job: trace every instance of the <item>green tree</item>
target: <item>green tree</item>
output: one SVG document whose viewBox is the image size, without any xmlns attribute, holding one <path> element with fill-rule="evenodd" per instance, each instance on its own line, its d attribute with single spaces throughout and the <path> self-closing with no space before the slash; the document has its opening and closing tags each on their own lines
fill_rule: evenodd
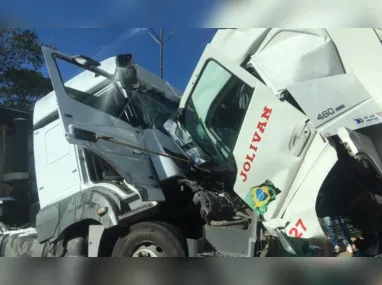
<svg viewBox="0 0 382 285">
<path fill-rule="evenodd" d="M 44 63 L 44 59 L 41 50 L 42 43 L 34 30 L 26 29 L 12 29 L 0 28 L 0 105 L 20 110 L 31 112 L 33 108 L 34 104 L 37 100 L 51 91 L 52 87 L 50 79 L 43 76 L 39 71 Z"/>
</svg>

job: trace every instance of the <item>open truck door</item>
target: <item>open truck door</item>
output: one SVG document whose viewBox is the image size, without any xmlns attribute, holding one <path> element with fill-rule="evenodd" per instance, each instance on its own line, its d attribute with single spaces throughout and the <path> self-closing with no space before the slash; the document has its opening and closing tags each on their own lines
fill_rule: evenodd
<svg viewBox="0 0 382 285">
<path fill-rule="evenodd" d="M 281 101 L 272 91 L 251 73 L 251 68 L 245 69 L 221 54 L 213 46 L 209 45 L 200 60 L 193 76 L 196 81 L 190 83 L 186 90 L 180 106 L 183 110 L 182 119 L 187 130 L 193 139 L 211 158 L 215 162 L 235 172 L 234 191 L 253 209 L 262 215 L 265 220 L 275 219 L 278 215 L 301 166 L 307 151 L 316 134 L 316 130 L 305 114 L 300 111 L 289 103 Z M 297 220 L 290 221 L 294 224 Z"/>
<path fill-rule="evenodd" d="M 42 47 L 43 53 L 54 89 L 57 101 L 59 117 L 63 125 L 64 135 L 69 143 L 82 147 L 99 156 L 114 168 L 130 187 L 130 189 L 139 193 L 142 200 L 154 200 L 159 201 L 164 199 L 163 194 L 157 187 L 158 183 L 155 172 L 152 168 L 149 155 L 132 147 L 124 146 L 129 145 L 143 148 L 143 138 L 140 130 L 133 127 L 134 114 L 128 103 L 128 94 L 121 87 L 121 82 L 116 80 L 115 71 L 117 64 L 111 61 L 101 64 L 84 56 L 76 56 L 72 57 L 53 49 L 46 47 Z M 76 67 L 80 73 L 69 81 L 63 79 L 61 66 L 66 66 L 64 71 L 72 73 Z M 112 143 L 109 139 L 120 142 L 120 144 Z M 127 55 L 119 61 L 128 60 Z"/>
<path fill-rule="evenodd" d="M 58 111 L 65 131 L 65 135 L 69 143 L 82 145 L 86 142 L 93 142 L 97 134 L 110 135 L 111 131 L 115 136 L 115 132 L 121 131 L 120 126 L 126 127 L 123 121 L 109 114 L 106 110 L 111 108 L 96 106 L 97 97 L 100 97 L 97 91 L 94 87 L 98 85 L 100 90 L 108 85 L 109 89 L 115 89 L 109 92 L 110 96 L 104 103 L 111 105 L 118 102 L 111 102 L 120 96 L 118 104 L 123 104 L 124 98 L 123 90 L 118 86 L 119 90 L 115 90 L 116 81 L 112 73 L 102 72 L 102 69 L 98 68 L 100 64 L 92 61 L 86 62 L 81 66 L 81 58 L 72 57 L 50 48 L 42 47 L 43 52 L 50 76 L 56 95 L 58 107 Z M 61 72 L 61 67 L 72 68 L 71 73 L 76 66 L 78 71 L 82 73 L 65 82 Z M 115 109 L 121 107 L 114 104 Z M 85 67 L 89 68 L 86 71 Z"/>
</svg>

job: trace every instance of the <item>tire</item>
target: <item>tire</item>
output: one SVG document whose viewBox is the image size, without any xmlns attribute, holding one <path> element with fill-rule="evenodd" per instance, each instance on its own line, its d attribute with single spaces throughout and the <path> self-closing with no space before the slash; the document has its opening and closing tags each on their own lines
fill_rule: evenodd
<svg viewBox="0 0 382 285">
<path fill-rule="evenodd" d="M 125 236 L 118 239 L 115 245 L 112 253 L 112 257 L 187 257 L 187 251 L 186 240 L 180 230 L 176 226 L 161 222 L 141 222 L 130 227 L 130 232 Z"/>
</svg>

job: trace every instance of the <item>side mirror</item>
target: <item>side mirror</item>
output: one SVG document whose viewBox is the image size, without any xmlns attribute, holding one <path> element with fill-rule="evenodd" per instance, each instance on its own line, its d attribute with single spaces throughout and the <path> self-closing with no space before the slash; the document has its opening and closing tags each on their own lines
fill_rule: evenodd
<svg viewBox="0 0 382 285">
<path fill-rule="evenodd" d="M 121 54 L 116 57 L 116 66 L 120 68 L 125 68 L 130 66 L 135 63 L 134 62 L 132 54 Z"/>
<path fill-rule="evenodd" d="M 138 84 L 137 71 L 135 65 L 135 63 L 132 55 L 130 54 L 121 54 L 116 57 L 116 76 L 125 90 L 129 90 L 134 89 L 134 85 Z"/>
</svg>

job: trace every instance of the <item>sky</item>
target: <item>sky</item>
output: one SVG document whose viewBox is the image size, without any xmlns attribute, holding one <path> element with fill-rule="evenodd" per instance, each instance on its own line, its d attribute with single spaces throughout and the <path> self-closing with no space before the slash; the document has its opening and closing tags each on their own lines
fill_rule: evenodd
<svg viewBox="0 0 382 285">
<path fill-rule="evenodd" d="M 211 18 L 211 13 L 221 6 L 221 1 L 216 0 L 206 1 L 191 1 L 165 0 L 161 1 L 153 0 L 110 0 L 106 1 L 98 0 L 85 0 L 81 1 L 75 0 L 56 1 L 46 0 L 32 1 L 23 0 L 19 1 L 0 1 L 0 19 L 9 25 L 43 27 L 124 27 L 128 26 L 137 27 L 157 26 L 168 27 L 174 26 L 183 27 L 205 27 L 203 24 L 207 18 Z"/>
<path fill-rule="evenodd" d="M 194 27 L 234 27 L 238 28 L 259 27 L 291 27 L 295 28 L 340 27 L 382 27 L 382 0 L 339 0 L 335 1 L 327 0 L 266 0 L 239 0 L 235 1 L 219 0 L 200 1 L 181 0 L 107 0 L 70 0 L 60 1 L 42 0 L 36 1 L 24 0 L 14 1 L 0 1 L 0 26 L 25 27 L 48 27 L 52 28 L 71 27 L 122 27 L 131 26 Z"/>
<path fill-rule="evenodd" d="M 73 55 L 82 54 L 90 57 L 98 61 L 123 53 L 129 53 L 133 54 L 136 63 L 159 76 L 159 45 L 152 39 L 148 33 L 150 29 L 140 28 L 66 28 L 59 29 L 47 28 L 38 28 L 36 31 L 41 41 L 47 44 L 55 44 L 58 50 L 69 55 Z M 183 91 L 186 87 L 194 69 L 207 43 L 210 42 L 217 30 L 216 29 L 180 28 L 175 33 L 168 42 L 164 44 L 163 75 L 164 79 Z M 73 76 L 73 70 L 66 69 L 61 71 L 64 78 L 69 78 Z M 173 28 L 164 28 L 164 38 L 167 38 L 173 30 Z M 48 76 L 45 66 L 42 71 L 44 75 Z M 159 28 L 154 28 L 154 31 L 159 35 Z"/>
</svg>

